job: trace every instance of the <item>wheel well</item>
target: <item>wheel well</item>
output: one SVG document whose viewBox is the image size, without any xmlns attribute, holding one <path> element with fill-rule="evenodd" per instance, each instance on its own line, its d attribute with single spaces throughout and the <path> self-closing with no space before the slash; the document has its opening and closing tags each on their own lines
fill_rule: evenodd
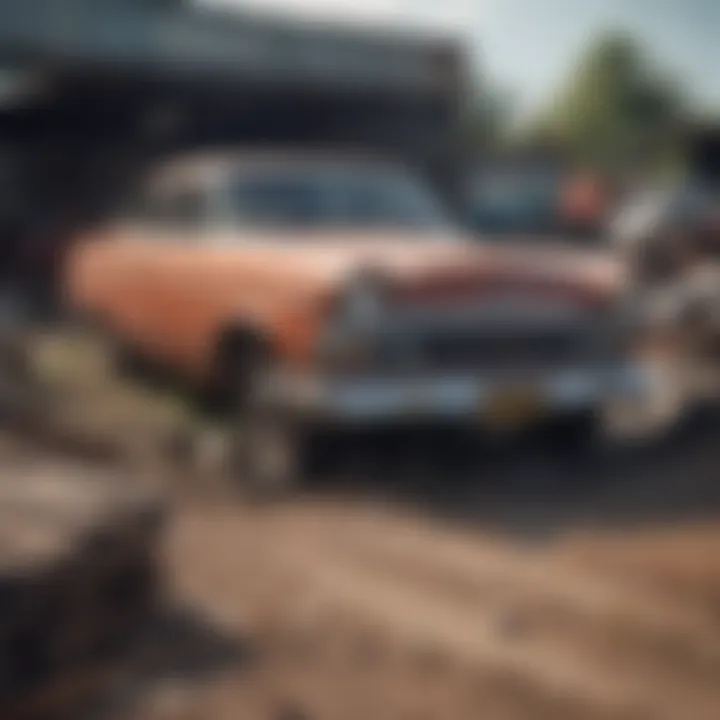
<svg viewBox="0 0 720 720">
<path fill-rule="evenodd" d="M 211 402 L 211 407 L 228 411 L 235 410 L 238 400 L 242 395 L 242 390 L 237 383 L 242 382 L 243 366 L 245 362 L 249 371 L 250 364 L 272 357 L 272 346 L 267 337 L 253 328 L 234 326 L 223 329 L 216 344 L 208 398 Z"/>
<path fill-rule="evenodd" d="M 215 370 L 221 372 L 228 369 L 226 364 L 230 361 L 236 362 L 239 357 L 246 357 L 256 359 L 262 356 L 268 356 L 272 350 L 267 338 L 260 332 L 252 328 L 234 326 L 226 328 L 221 332 L 216 344 L 215 357 Z"/>
<path fill-rule="evenodd" d="M 62 319 L 72 326 L 87 332 L 106 332 L 110 324 L 107 317 L 102 311 L 95 309 L 69 307 L 63 310 Z"/>
</svg>

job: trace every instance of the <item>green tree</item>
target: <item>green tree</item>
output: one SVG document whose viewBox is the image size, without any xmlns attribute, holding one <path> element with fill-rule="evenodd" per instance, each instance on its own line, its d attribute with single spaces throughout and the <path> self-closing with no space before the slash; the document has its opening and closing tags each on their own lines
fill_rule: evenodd
<svg viewBox="0 0 720 720">
<path fill-rule="evenodd" d="M 623 34 L 609 33 L 598 39 L 587 51 L 563 89 L 530 130 L 531 137 L 557 143 L 566 149 L 579 161 L 607 170 L 612 170 L 629 164 L 645 166 L 665 161 L 671 152 L 675 128 L 685 115 L 685 104 L 675 84 L 656 69 L 642 48 L 631 38 Z"/>
</svg>

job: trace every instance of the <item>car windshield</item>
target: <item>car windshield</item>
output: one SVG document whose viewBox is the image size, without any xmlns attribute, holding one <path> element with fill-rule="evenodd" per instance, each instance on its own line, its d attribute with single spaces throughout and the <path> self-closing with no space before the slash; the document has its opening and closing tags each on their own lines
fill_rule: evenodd
<svg viewBox="0 0 720 720">
<path fill-rule="evenodd" d="M 437 229 L 449 223 L 434 194 L 412 175 L 403 173 L 363 167 L 311 167 L 273 167 L 239 173 L 232 181 L 231 210 L 234 221 L 245 224 L 273 227 L 394 227 L 416 230 Z"/>
</svg>

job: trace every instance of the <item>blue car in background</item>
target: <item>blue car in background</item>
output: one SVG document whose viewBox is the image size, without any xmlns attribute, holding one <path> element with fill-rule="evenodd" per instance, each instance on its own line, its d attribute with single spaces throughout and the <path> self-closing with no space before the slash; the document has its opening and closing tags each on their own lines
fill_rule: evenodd
<svg viewBox="0 0 720 720">
<path fill-rule="evenodd" d="M 466 187 L 467 216 L 472 230 L 487 240 L 516 238 L 526 240 L 578 241 L 599 238 L 604 228 L 605 198 L 598 183 L 586 175 L 571 175 L 556 165 L 503 163 L 487 165 L 475 173 Z"/>
</svg>

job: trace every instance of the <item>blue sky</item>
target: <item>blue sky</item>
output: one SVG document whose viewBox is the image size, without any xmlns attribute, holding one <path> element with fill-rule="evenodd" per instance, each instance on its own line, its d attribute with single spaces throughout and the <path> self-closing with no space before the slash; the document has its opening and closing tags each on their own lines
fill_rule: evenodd
<svg viewBox="0 0 720 720">
<path fill-rule="evenodd" d="M 278 10 L 282 12 L 385 23 L 436 27 L 441 25 L 463 33 L 475 51 L 480 67 L 515 96 L 521 108 L 529 110 L 541 103 L 563 80 L 575 59 L 595 34 L 609 28 L 629 29 L 646 44 L 658 63 L 674 72 L 687 91 L 701 103 L 720 109 L 720 0 L 357 0 L 350 2 L 343 0 L 201 0 L 199 1 Z"/>
<path fill-rule="evenodd" d="M 702 103 L 720 107 L 720 0 L 522 0 L 481 0 L 482 4 L 476 35 L 483 60 L 491 74 L 518 91 L 524 104 L 533 106 L 561 82 L 574 60 L 596 33 L 608 28 L 628 29 L 643 41 L 658 64 L 675 73 L 685 88 Z"/>
</svg>

